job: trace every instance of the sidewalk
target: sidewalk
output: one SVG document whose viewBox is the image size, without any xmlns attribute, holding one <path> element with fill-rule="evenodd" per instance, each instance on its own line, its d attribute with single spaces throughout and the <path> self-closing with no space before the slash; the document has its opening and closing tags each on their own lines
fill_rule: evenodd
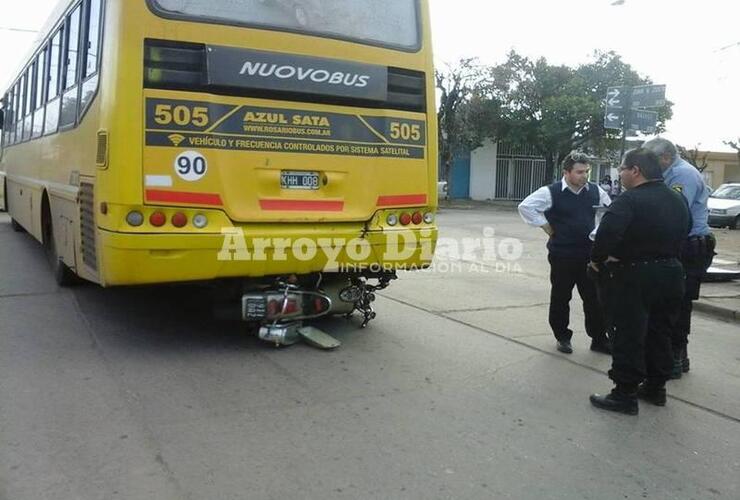
<svg viewBox="0 0 740 500">
<path fill-rule="evenodd" d="M 695 310 L 721 320 L 740 322 L 740 279 L 723 283 L 703 283 L 700 300 L 694 303 Z M 740 231 L 712 228 L 713 232 L 717 238 L 718 244 L 714 267 L 732 271 L 740 271 Z M 439 207 L 442 211 L 449 210 L 489 210 L 501 212 L 515 212 L 518 202 L 514 201 L 500 200 L 477 201 L 466 199 L 454 199 L 452 200 L 439 200 Z"/>
<path fill-rule="evenodd" d="M 439 208 L 444 210 L 446 209 L 459 210 L 488 209 L 516 211 L 519 201 L 507 200 L 492 200 L 480 201 L 468 199 L 439 199 Z"/>
<path fill-rule="evenodd" d="M 735 321 L 740 322 L 740 279 L 728 282 L 720 283 L 706 283 L 702 284 L 700 300 L 694 303 L 696 310 L 727 321 Z M 715 228 L 711 229 L 717 240 L 717 254 L 713 263 L 713 267 L 728 271 L 740 272 L 740 231 Z"/>
<path fill-rule="evenodd" d="M 736 280 L 728 283 L 704 283 L 702 287 L 700 300 L 694 303 L 694 310 L 711 315 L 719 319 L 740 322 L 740 281 Z"/>
</svg>

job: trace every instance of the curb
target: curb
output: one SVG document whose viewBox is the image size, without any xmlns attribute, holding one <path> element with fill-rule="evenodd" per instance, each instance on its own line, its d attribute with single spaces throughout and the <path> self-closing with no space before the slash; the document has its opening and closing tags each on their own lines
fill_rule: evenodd
<svg viewBox="0 0 740 500">
<path fill-rule="evenodd" d="M 693 306 L 694 310 L 701 312 L 722 320 L 732 322 L 740 322 L 740 312 L 729 308 L 716 305 L 703 301 L 696 301 Z"/>
<path fill-rule="evenodd" d="M 463 200 L 439 200 L 438 207 L 440 209 L 462 210 L 485 209 L 490 209 L 515 212 L 517 210 L 518 202 L 490 202 Z"/>
</svg>

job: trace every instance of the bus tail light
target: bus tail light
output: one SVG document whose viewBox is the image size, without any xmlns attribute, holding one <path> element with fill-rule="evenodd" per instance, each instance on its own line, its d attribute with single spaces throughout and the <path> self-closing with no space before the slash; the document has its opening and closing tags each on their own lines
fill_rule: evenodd
<svg viewBox="0 0 740 500">
<path fill-rule="evenodd" d="M 412 221 L 412 216 L 408 213 L 403 213 L 400 217 L 400 221 L 401 225 L 406 226 L 408 226 Z"/>
<path fill-rule="evenodd" d="M 159 212 L 155 212 L 150 216 L 149 221 L 152 226 L 157 227 L 162 227 L 166 222 L 166 217 L 164 213 L 157 211 Z"/>
<path fill-rule="evenodd" d="M 389 214 L 387 217 L 386 221 L 389 226 L 396 226 L 398 223 L 398 216 L 395 214 Z"/>
<path fill-rule="evenodd" d="M 432 212 L 428 212 L 424 214 L 424 222 L 427 224 L 432 224 L 434 221 L 434 215 Z"/>
<path fill-rule="evenodd" d="M 206 216 L 202 214 L 198 214 L 193 217 L 193 224 L 196 228 L 201 229 L 205 228 L 208 224 L 208 220 Z"/>
<path fill-rule="evenodd" d="M 142 213 L 134 210 L 128 213 L 126 217 L 126 220 L 129 225 L 133 227 L 138 227 L 142 225 L 144 221 L 144 217 Z"/>
<path fill-rule="evenodd" d="M 188 220 L 186 215 L 185 214 L 181 212 L 176 212 L 172 217 L 171 221 L 174 227 L 178 228 L 182 228 L 183 227 L 187 224 Z"/>
<path fill-rule="evenodd" d="M 421 212 L 415 212 L 412 217 L 412 222 L 416 225 L 417 225 L 421 224 L 423 220 L 423 216 Z"/>
</svg>

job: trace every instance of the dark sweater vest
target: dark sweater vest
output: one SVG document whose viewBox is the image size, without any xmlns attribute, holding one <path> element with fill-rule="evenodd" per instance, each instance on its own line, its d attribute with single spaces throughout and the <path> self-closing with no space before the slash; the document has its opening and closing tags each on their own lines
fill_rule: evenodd
<svg viewBox="0 0 740 500">
<path fill-rule="evenodd" d="M 552 197 L 552 206 L 544 215 L 554 230 L 554 236 L 549 240 L 547 247 L 551 256 L 556 257 L 588 260 L 592 246 L 589 236 L 595 226 L 595 217 L 596 211 L 594 207 L 600 205 L 600 193 L 597 185 L 589 182 L 589 188 L 583 190 L 577 195 L 567 188 L 563 191 L 561 180 L 549 186 Z"/>
</svg>

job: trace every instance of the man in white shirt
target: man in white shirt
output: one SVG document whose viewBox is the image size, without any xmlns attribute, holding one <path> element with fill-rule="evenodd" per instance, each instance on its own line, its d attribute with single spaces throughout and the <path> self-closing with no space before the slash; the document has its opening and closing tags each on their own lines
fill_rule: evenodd
<svg viewBox="0 0 740 500">
<path fill-rule="evenodd" d="M 549 262 L 551 266 L 551 294 L 549 314 L 549 322 L 555 336 L 558 351 L 569 354 L 573 352 L 571 340 L 573 333 L 569 328 L 570 302 L 575 285 L 583 301 L 586 333 L 592 338 L 590 350 L 609 354 L 610 349 L 603 312 L 598 300 L 595 283 L 586 274 L 592 243 L 589 237 L 595 227 L 596 206 L 609 206 L 611 202 L 609 195 L 594 183 L 587 182 L 590 172 L 590 161 L 585 154 L 573 151 L 563 161 L 563 178 L 551 185 L 542 187 L 527 197 L 518 207 L 520 215 L 527 224 L 543 229 L 550 237 L 547 245 Z"/>
</svg>

